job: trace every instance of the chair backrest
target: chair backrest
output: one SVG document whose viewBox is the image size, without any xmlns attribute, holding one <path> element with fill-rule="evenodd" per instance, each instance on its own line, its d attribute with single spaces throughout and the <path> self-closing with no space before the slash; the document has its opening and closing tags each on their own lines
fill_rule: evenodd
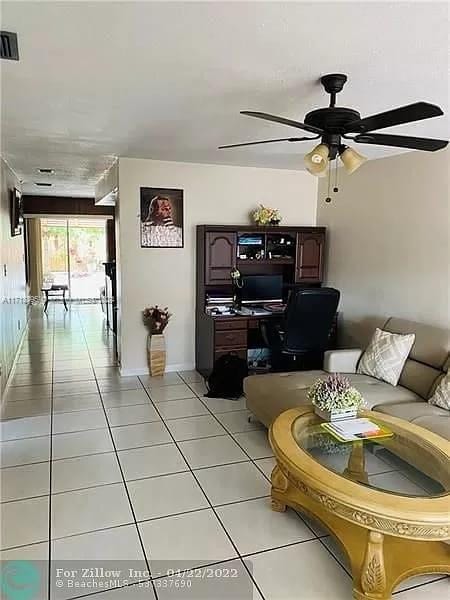
<svg viewBox="0 0 450 600">
<path fill-rule="evenodd" d="M 288 301 L 285 317 L 285 331 L 283 349 L 290 353 L 300 353 L 310 351 L 322 351 L 327 349 L 329 341 L 329 336 L 334 317 L 339 303 L 340 292 L 333 288 L 309 288 L 293 291 Z"/>
</svg>

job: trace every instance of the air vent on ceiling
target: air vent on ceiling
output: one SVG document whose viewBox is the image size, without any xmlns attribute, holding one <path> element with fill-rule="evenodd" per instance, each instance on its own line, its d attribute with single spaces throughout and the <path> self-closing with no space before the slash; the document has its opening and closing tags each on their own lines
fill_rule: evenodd
<svg viewBox="0 0 450 600">
<path fill-rule="evenodd" d="M 54 174 L 54 169 L 48 168 L 39 168 L 38 171 L 43 174 Z"/>
<path fill-rule="evenodd" d="M 17 38 L 17 34 L 12 32 L 4 31 L 0 31 L 1 53 L 0 58 L 4 59 L 13 60 L 19 60 L 18 45 Z"/>
<path fill-rule="evenodd" d="M 36 187 L 37 186 L 44 187 L 50 187 L 54 184 L 47 182 L 35 182 Z"/>
</svg>

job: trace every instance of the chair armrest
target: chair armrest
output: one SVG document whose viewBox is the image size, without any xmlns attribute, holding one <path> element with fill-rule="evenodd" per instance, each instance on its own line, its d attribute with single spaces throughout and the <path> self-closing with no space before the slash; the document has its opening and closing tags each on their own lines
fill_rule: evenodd
<svg viewBox="0 0 450 600">
<path fill-rule="evenodd" d="M 324 370 L 331 373 L 356 373 L 357 364 L 363 352 L 361 349 L 345 349 L 339 350 L 326 351 L 324 357 Z"/>
</svg>

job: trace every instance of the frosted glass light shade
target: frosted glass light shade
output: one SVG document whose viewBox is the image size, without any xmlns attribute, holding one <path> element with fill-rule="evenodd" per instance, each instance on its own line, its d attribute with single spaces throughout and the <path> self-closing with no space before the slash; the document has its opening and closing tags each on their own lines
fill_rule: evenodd
<svg viewBox="0 0 450 600">
<path fill-rule="evenodd" d="M 306 168 L 310 173 L 316 176 L 321 177 L 325 176 L 329 160 L 329 147 L 325 144 L 319 144 L 309 153 L 305 155 L 304 160 Z"/>
<path fill-rule="evenodd" d="M 341 160 L 347 173 L 351 174 L 355 171 L 365 162 L 366 162 L 367 158 L 360 154 L 355 150 L 349 147 L 347 147 L 340 155 Z"/>
</svg>

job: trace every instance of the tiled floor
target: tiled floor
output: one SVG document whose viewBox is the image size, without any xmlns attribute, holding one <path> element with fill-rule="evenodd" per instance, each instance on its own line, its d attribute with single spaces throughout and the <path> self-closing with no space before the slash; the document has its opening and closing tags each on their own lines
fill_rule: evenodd
<svg viewBox="0 0 450 600">
<path fill-rule="evenodd" d="M 236 401 L 203 398 L 203 381 L 196 372 L 168 373 L 163 378 L 139 377 L 120 377 L 114 363 L 113 340 L 106 330 L 98 307 L 72 307 L 68 314 L 57 304 L 46 318 L 35 308 L 2 413 L 1 473 L 2 479 L 2 559 L 47 560 L 73 568 L 81 561 L 109 561 L 149 570 L 153 576 L 140 576 L 143 585 L 131 585 L 112 591 L 82 588 L 49 590 L 45 580 L 37 598 L 61 599 L 93 595 L 94 600 L 190 598 L 212 598 L 334 600 L 351 599 L 351 583 L 345 557 L 331 537 L 319 526 L 289 509 L 284 515 L 270 511 L 270 473 L 274 462 L 265 429 L 249 420 L 244 399 Z M 401 600 L 448 599 L 448 580 L 437 575 L 410 579 L 398 591 Z M 200 588 L 180 588 L 169 583 L 176 578 L 165 577 L 169 569 L 188 569 L 201 566 Z M 210 579 L 206 565 L 214 565 L 216 577 Z M 233 581 L 223 573 L 237 574 Z"/>
</svg>

